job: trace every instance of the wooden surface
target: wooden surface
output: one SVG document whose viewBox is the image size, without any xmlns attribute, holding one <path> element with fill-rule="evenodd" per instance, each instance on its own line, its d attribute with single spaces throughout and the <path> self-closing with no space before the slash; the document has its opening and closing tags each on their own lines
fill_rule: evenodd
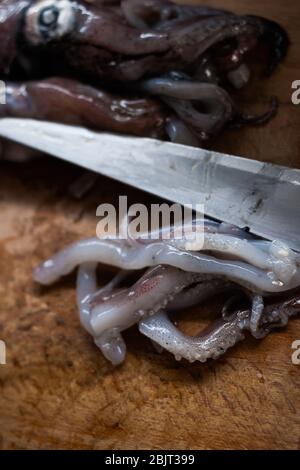
<svg viewBox="0 0 300 470">
<path fill-rule="evenodd" d="M 39 448 L 112 449 L 268 449 L 296 449 L 300 447 L 300 420 L 299 405 L 300 367 L 291 364 L 291 343 L 300 337 L 300 319 L 292 320 L 287 329 L 273 334 L 261 342 L 249 338 L 217 362 L 210 362 L 206 365 L 178 363 L 169 354 L 157 355 L 147 339 L 138 334 L 135 328 L 125 333 L 129 351 L 124 365 L 115 369 L 107 363 L 79 324 L 75 304 L 74 275 L 49 288 L 42 289 L 32 283 L 31 270 L 40 261 L 69 242 L 95 233 L 95 208 L 102 202 L 116 202 L 118 194 L 128 194 L 130 202 L 151 202 L 151 198 L 101 177 L 96 189 L 79 203 L 66 193 L 66 188 L 81 172 L 76 168 L 50 159 L 24 165 L 0 164 L 0 336 L 7 344 L 7 366 L 0 366 L 0 447 L 7 449 Z M 264 15 L 279 21 L 288 29 L 293 43 L 287 60 L 272 79 L 257 86 L 253 84 L 246 103 L 252 101 L 256 109 L 261 109 L 270 94 L 278 94 L 281 103 L 279 116 L 266 127 L 230 132 L 216 143 L 216 148 L 255 158 L 299 167 L 299 142 L 300 108 L 291 104 L 291 82 L 300 78 L 300 59 L 299 5 L 295 0 L 223 1 L 206 2 L 232 9 L 238 12 Z M 196 332 L 200 324 L 200 309 L 183 314 L 185 331 Z M 205 308 L 205 314 L 217 311 L 218 303 Z M 102 272 L 101 281 L 106 281 L 108 273 Z"/>
</svg>

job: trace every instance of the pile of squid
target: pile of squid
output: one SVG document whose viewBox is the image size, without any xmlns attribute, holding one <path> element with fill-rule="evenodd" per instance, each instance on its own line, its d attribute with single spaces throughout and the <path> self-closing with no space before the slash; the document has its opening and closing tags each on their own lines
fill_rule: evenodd
<svg viewBox="0 0 300 470">
<path fill-rule="evenodd" d="M 48 286 L 77 268 L 77 303 L 81 323 L 106 358 L 114 365 L 122 363 L 126 354 L 126 345 L 121 333 L 136 324 L 142 334 L 150 338 L 157 349 L 165 349 L 174 355 L 177 360 L 185 359 L 191 362 L 218 358 L 237 343 L 245 338 L 245 332 L 260 340 L 276 328 L 287 325 L 289 318 L 300 312 L 300 255 L 278 240 L 271 242 L 255 238 L 246 231 L 227 224 L 205 220 L 202 225 L 202 237 L 190 237 L 194 233 L 195 221 L 191 222 L 181 237 L 177 237 L 178 227 L 169 227 L 171 236 L 165 237 L 163 229 L 144 237 L 129 237 L 118 239 L 102 238 L 92 238 L 73 243 L 37 267 L 34 272 L 34 281 Z M 169 317 L 170 313 L 180 310 L 184 311 L 191 306 L 199 306 L 208 299 L 223 293 L 227 299 L 218 317 L 206 328 L 195 336 L 189 336 L 180 331 Z M 97 270 L 99 265 L 108 265 L 120 270 L 109 284 L 100 288 L 97 281 Z M 137 278 L 131 281 L 133 273 Z"/>
<path fill-rule="evenodd" d="M 40 119 L 85 126 L 89 128 L 139 136 L 152 137 L 195 146 L 203 145 L 218 134 L 226 127 L 266 123 L 277 111 L 277 100 L 273 97 L 267 110 L 261 116 L 254 116 L 239 107 L 234 96 L 236 91 L 248 84 L 251 74 L 248 59 L 263 49 L 265 53 L 259 61 L 269 75 L 287 53 L 289 42 L 286 32 L 276 23 L 257 16 L 238 16 L 229 12 L 202 6 L 181 6 L 167 0 L 125 0 L 121 1 L 79 0 L 1 0 L 0 5 L 0 78 L 6 82 L 6 104 L 0 105 L 0 116 Z"/>
</svg>

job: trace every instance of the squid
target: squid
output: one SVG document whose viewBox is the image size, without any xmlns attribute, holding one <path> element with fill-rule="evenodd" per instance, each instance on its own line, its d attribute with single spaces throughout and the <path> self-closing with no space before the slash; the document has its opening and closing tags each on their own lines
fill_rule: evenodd
<svg viewBox="0 0 300 470">
<path fill-rule="evenodd" d="M 94 129 L 106 130 L 118 133 L 130 133 L 141 137 L 145 136 L 158 138 L 164 136 L 164 127 L 166 116 L 164 108 L 158 102 L 147 97 L 136 98 L 112 95 L 108 92 L 100 90 L 72 79 L 57 77 L 38 81 L 28 81 L 21 85 L 14 82 L 6 82 L 6 106 L 0 106 L 0 116 L 40 119 L 84 126 Z"/>
<path fill-rule="evenodd" d="M 251 124 L 266 124 L 274 115 L 279 107 L 276 98 L 272 99 L 269 109 L 261 116 L 251 116 L 240 108 L 232 94 L 233 88 L 242 89 L 252 77 L 247 63 L 248 55 L 262 45 L 267 47 L 267 72 L 271 73 L 287 53 L 289 42 L 287 33 L 276 23 L 260 17 L 236 15 L 230 12 L 202 6 L 181 6 L 167 0 L 124 0 L 119 2 L 95 0 L 3 0 L 0 5 L 0 74 L 7 84 L 6 104 L 0 106 L 0 115 L 52 120 L 107 131 L 157 138 L 194 146 L 205 145 L 227 127 Z"/>
<path fill-rule="evenodd" d="M 269 46 L 268 67 L 271 71 L 286 54 L 288 43 L 287 35 L 280 26 L 262 18 L 250 16 L 239 16 L 205 7 L 179 6 L 170 1 L 126 0 L 120 3 L 120 12 L 108 6 L 68 0 L 41 0 L 35 3 L 26 11 L 24 36 L 26 41 L 33 46 L 45 46 L 54 43 L 55 51 L 74 67 L 100 77 L 107 76 L 114 77 L 118 80 L 138 80 L 148 73 L 159 74 L 172 70 L 185 70 L 188 66 L 195 67 L 202 56 L 214 47 L 218 49 L 215 54 L 219 62 L 226 63 L 226 69 L 235 69 L 239 67 L 245 55 L 255 48 L 258 42 L 263 39 Z M 224 43 L 229 42 L 231 46 L 224 57 Z M 43 18 L 47 13 L 48 19 Z"/>
<path fill-rule="evenodd" d="M 248 58 L 261 47 L 266 49 L 266 57 L 262 61 L 266 74 L 271 74 L 288 53 L 289 37 L 280 25 L 264 18 L 246 15 L 239 16 L 227 11 L 201 6 L 181 6 L 167 0 L 3 0 L 0 4 L 0 78 L 5 81 L 5 103 L 0 105 L 0 116 L 41 119 L 88 127 L 93 129 L 167 140 L 187 145 L 205 146 L 227 128 L 249 124 L 265 124 L 276 114 L 279 102 L 273 96 L 267 110 L 261 116 L 252 116 L 239 106 L 236 90 L 244 88 L 249 82 L 253 73 Z M 47 286 L 77 269 L 77 306 L 81 323 L 106 358 L 114 365 L 121 364 L 127 355 L 123 332 L 134 325 L 159 348 L 174 354 L 175 358 L 202 362 L 219 357 L 249 334 L 260 340 L 275 328 L 286 325 L 290 317 L 299 312 L 300 256 L 280 241 L 269 242 L 253 237 L 245 231 L 231 225 L 204 220 L 202 237 L 193 238 L 193 222 L 182 237 L 176 237 L 179 227 L 170 227 L 171 237 L 165 239 L 163 231 L 150 232 L 148 237 L 92 238 L 75 242 L 39 265 L 33 272 L 35 281 Z M 199 305 L 221 291 L 227 299 L 218 317 L 207 329 L 192 337 L 183 334 L 171 321 L 171 313 Z M 119 272 L 106 287 L 99 287 L 97 277 L 99 265 L 110 265 Z M 3 148 L 10 158 L 23 159 L 26 152 L 17 146 L 3 142 Z"/>
<path fill-rule="evenodd" d="M 106 358 L 114 365 L 121 364 L 125 360 L 126 346 L 122 333 L 137 323 L 140 332 L 152 340 L 155 346 L 169 351 L 178 359 L 204 362 L 209 359 L 216 359 L 244 338 L 246 332 L 258 339 L 263 338 L 275 328 L 286 325 L 289 318 L 300 311 L 300 255 L 278 240 L 271 242 L 255 238 L 245 231 L 231 225 L 204 220 L 189 223 L 182 237 L 177 236 L 181 227 L 175 226 L 152 232 L 142 237 L 134 238 L 130 235 L 126 238 L 113 239 L 107 238 L 92 238 L 73 243 L 38 266 L 33 273 L 35 281 L 43 285 L 50 285 L 77 268 L 77 304 L 81 323 Z M 199 305 L 216 294 L 225 293 L 228 297 L 220 315 L 208 328 L 194 337 L 190 337 L 179 331 L 168 317 L 174 311 L 183 311 L 191 306 Z M 99 288 L 97 280 L 97 269 L 99 264 L 115 267 L 120 271 L 107 286 Z M 198 228 L 202 222 L 202 237 L 195 236 L 195 222 Z M 170 238 L 165 238 L 166 230 L 170 232 Z M 133 283 L 131 279 L 133 274 L 136 278 Z"/>
<path fill-rule="evenodd" d="M 177 360 L 185 359 L 190 362 L 205 362 L 209 359 L 217 359 L 225 353 L 230 348 L 234 346 L 239 342 L 245 339 L 245 333 L 249 328 L 249 323 L 252 313 L 248 310 L 238 309 L 228 317 L 223 317 L 216 320 L 209 326 L 195 336 L 189 336 L 182 333 L 170 320 L 166 312 L 162 311 L 151 317 L 139 323 L 139 331 L 161 347 L 174 355 Z M 289 318 L 300 313 L 300 295 L 296 295 L 288 300 L 280 302 L 267 306 L 264 310 L 260 328 L 255 337 L 260 339 L 268 335 L 273 329 L 283 327 L 287 325 Z"/>
</svg>

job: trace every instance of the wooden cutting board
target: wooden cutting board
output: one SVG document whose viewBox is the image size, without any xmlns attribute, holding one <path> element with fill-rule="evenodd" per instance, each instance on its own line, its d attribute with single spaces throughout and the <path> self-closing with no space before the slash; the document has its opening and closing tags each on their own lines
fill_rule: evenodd
<svg viewBox="0 0 300 470">
<path fill-rule="evenodd" d="M 277 449 L 296 449 L 300 447 L 300 367 L 291 363 L 291 343 L 300 338 L 300 318 L 293 320 L 286 329 L 273 334 L 261 342 L 250 338 L 232 350 L 219 361 L 192 365 L 183 362 L 177 363 L 171 355 L 156 353 L 147 339 L 141 336 L 134 328 L 126 333 L 128 352 L 126 362 L 116 369 L 106 362 L 79 324 L 75 306 L 74 275 L 49 288 L 40 288 L 32 282 L 31 270 L 40 261 L 70 241 L 95 234 L 95 211 L 98 204 L 105 202 L 117 203 L 117 195 L 128 194 L 130 202 L 153 203 L 153 198 L 104 178 L 99 178 L 97 186 L 88 197 L 76 202 L 65 190 L 80 173 L 79 169 L 50 158 L 24 165 L 0 163 L 0 338 L 7 344 L 7 365 L 0 367 L 0 447 L 7 449 L 39 448 L 104 449 Z M 205 2 L 242 13 L 263 15 L 281 22 L 289 31 L 293 43 L 287 60 L 271 79 L 251 86 L 244 104 L 259 110 L 266 106 L 269 95 L 276 94 L 280 99 L 279 115 L 265 127 L 231 131 L 216 142 L 215 148 L 257 159 L 300 167 L 299 143 L 300 108 L 291 103 L 291 82 L 300 78 L 300 60 L 299 4 L 293 0 L 228 0 Z M 201 325 L 200 318 L 218 310 L 220 304 L 216 303 L 182 314 L 184 331 L 195 332 Z M 103 283 L 109 273 L 102 271 L 100 277 Z"/>
</svg>

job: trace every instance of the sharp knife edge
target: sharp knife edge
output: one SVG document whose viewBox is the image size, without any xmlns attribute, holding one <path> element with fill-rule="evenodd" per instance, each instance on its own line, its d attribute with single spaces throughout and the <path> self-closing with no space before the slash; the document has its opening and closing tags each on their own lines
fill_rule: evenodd
<svg viewBox="0 0 300 470">
<path fill-rule="evenodd" d="M 300 251 L 300 170 L 293 169 L 238 157 L 152 139 L 93 132 L 83 128 L 27 119 L 5 118 L 0 120 L 0 135 L 37 149 L 133 186 L 171 201 L 186 205 L 205 204 L 205 215 L 242 227 L 247 225 L 253 233 L 268 239 L 279 239 L 288 243 L 293 248 Z"/>
</svg>

